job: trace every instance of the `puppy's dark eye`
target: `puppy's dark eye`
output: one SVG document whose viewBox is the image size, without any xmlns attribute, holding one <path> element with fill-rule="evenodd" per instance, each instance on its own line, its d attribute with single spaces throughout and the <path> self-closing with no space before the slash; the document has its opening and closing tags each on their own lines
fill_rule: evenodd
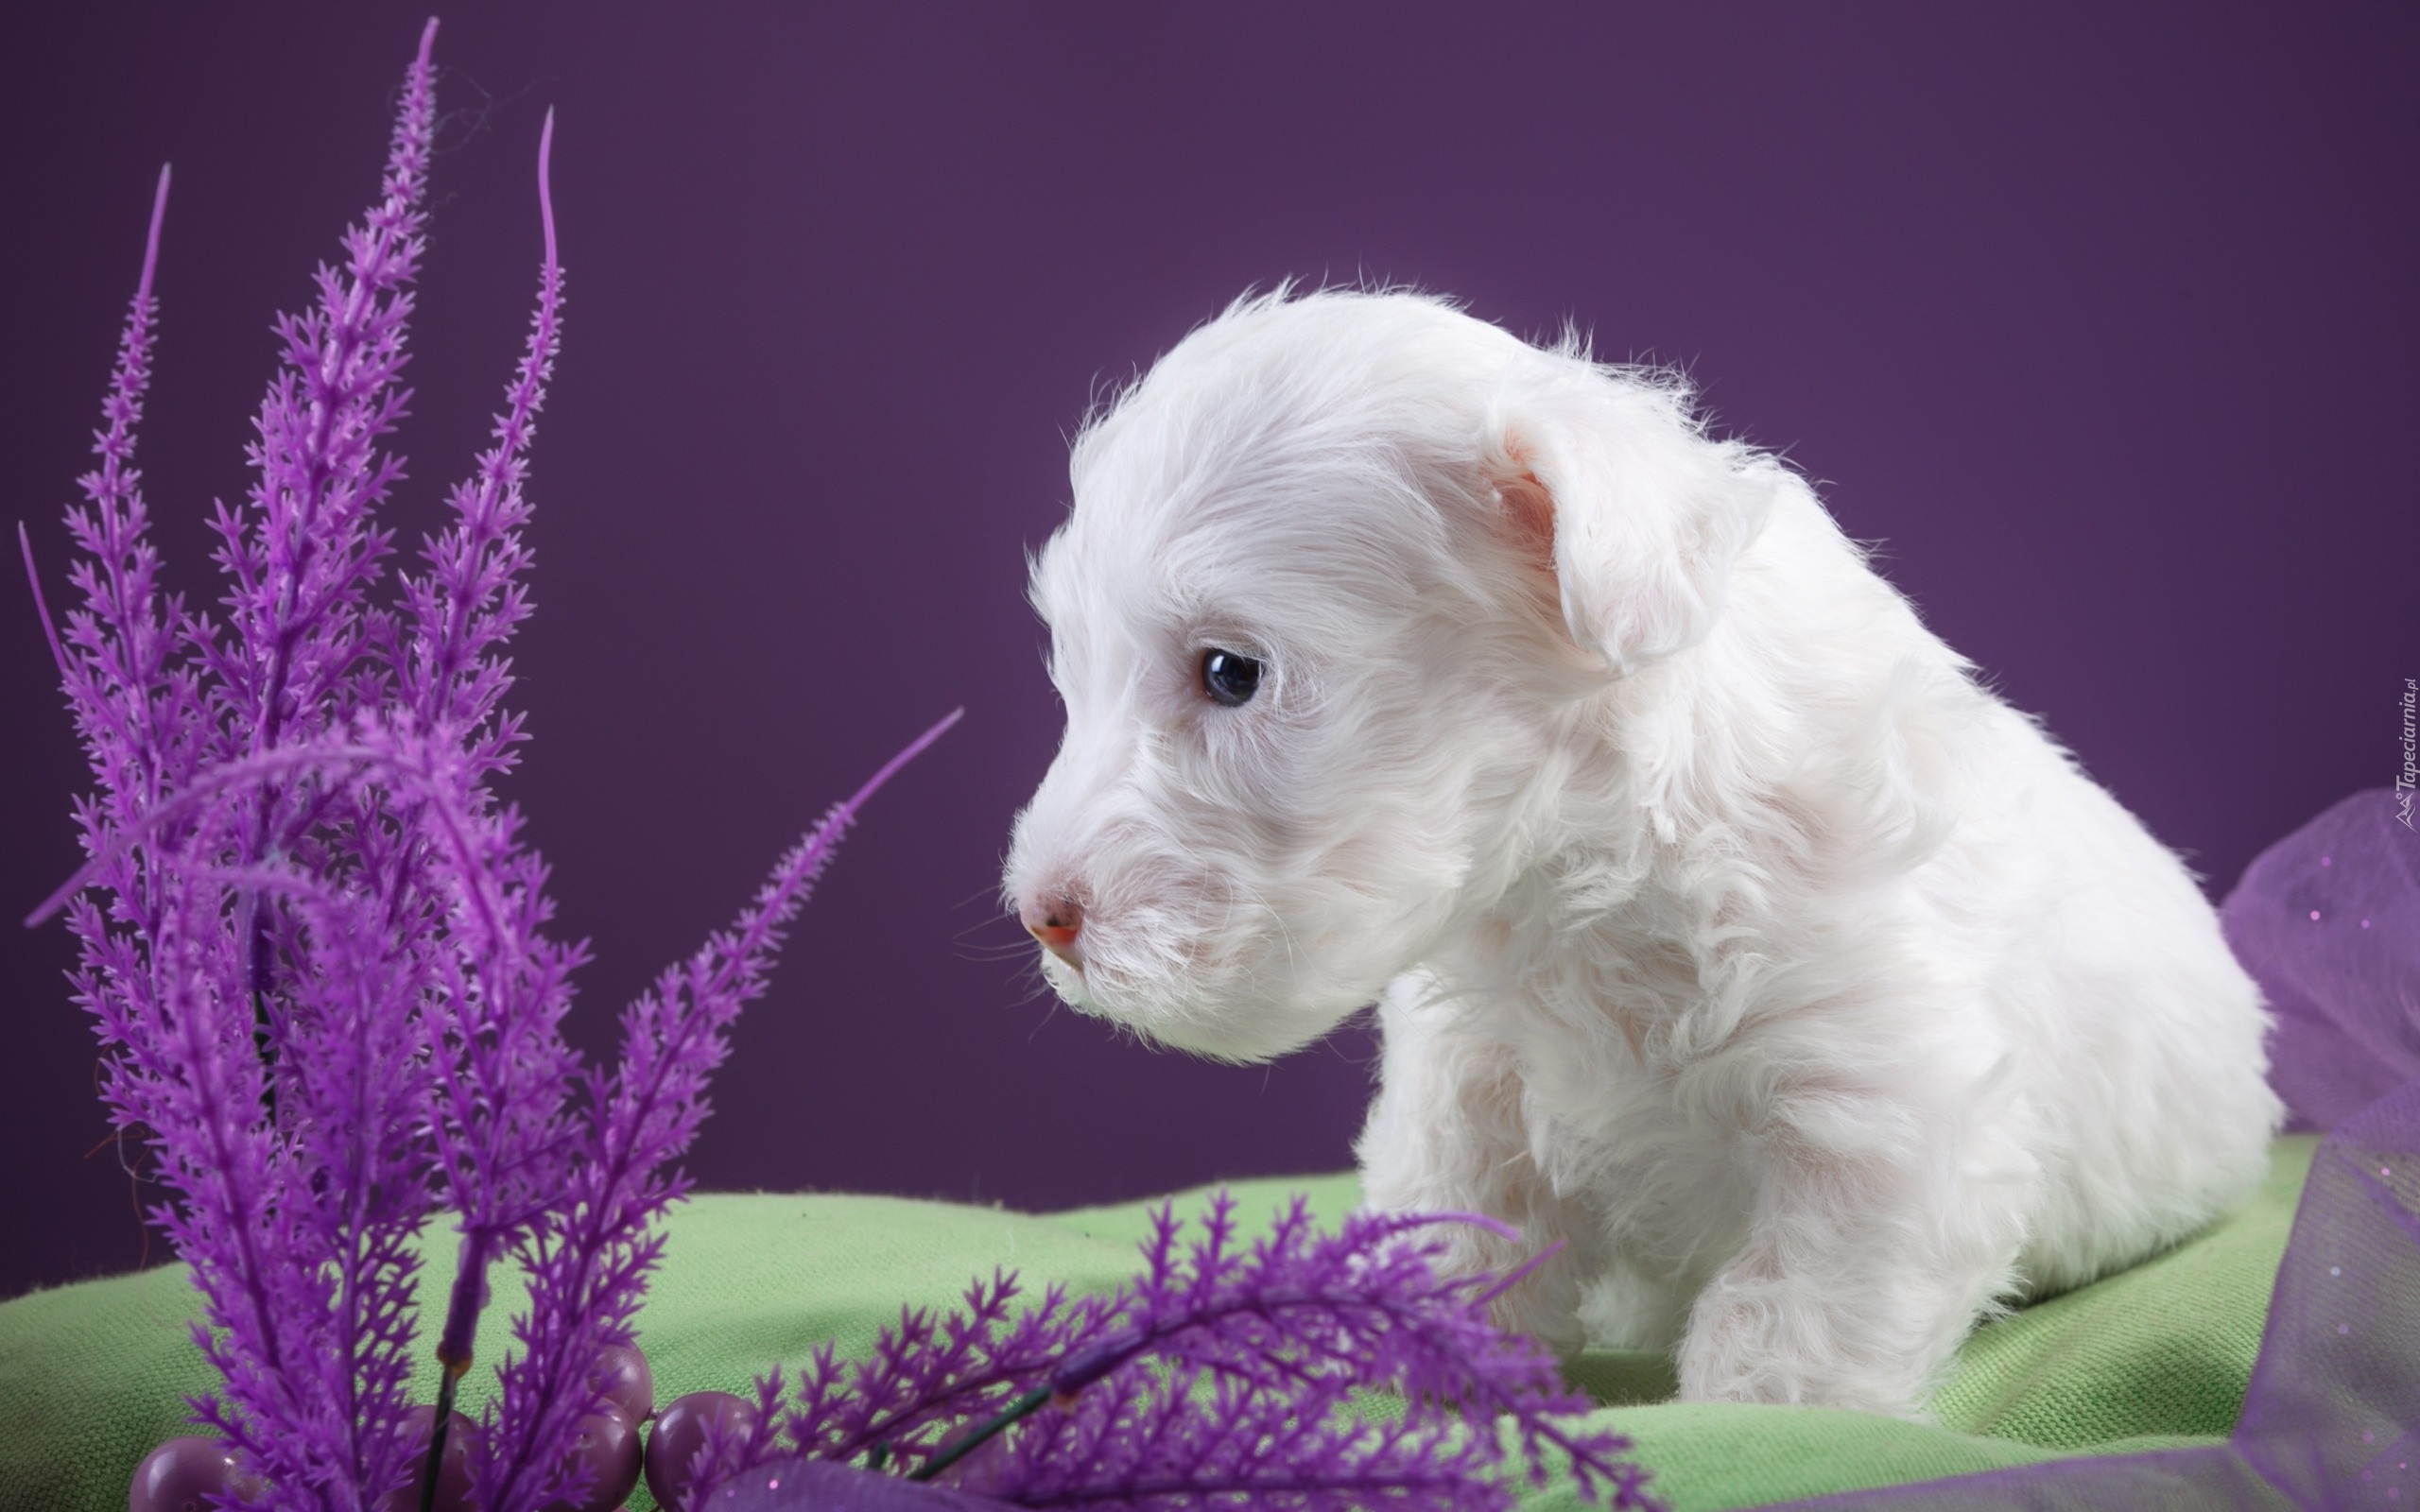
<svg viewBox="0 0 2420 1512">
<path fill-rule="evenodd" d="M 1204 653 L 1201 662 L 1201 679 L 1204 689 L 1214 701 L 1224 706 L 1238 706 L 1250 700 L 1256 691 L 1262 669 L 1259 662 L 1231 651 L 1214 648 Z"/>
</svg>

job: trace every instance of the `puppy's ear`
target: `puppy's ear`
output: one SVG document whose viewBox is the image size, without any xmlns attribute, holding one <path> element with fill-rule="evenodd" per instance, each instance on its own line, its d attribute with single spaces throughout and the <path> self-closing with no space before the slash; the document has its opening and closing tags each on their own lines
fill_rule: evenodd
<svg viewBox="0 0 2420 1512">
<path fill-rule="evenodd" d="M 1497 523 L 1521 555 L 1553 571 L 1568 632 L 1581 646 L 1602 655 L 1615 677 L 1692 645 L 1707 634 L 1720 611 L 1734 561 L 1761 529 L 1783 474 L 1778 464 L 1742 446 L 1705 439 L 1690 417 L 1684 392 L 1599 369 L 1574 356 L 1541 353 L 1541 366 L 1508 387 L 1491 420 L 1485 463 L 1499 508 Z"/>
</svg>

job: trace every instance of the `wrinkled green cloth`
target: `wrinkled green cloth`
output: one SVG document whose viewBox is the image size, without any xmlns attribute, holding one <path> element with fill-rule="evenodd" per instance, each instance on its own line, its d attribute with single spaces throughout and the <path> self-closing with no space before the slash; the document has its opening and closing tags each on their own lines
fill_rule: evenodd
<svg viewBox="0 0 2420 1512">
<path fill-rule="evenodd" d="M 2290 1138 L 2277 1145 L 2271 1179 L 2246 1209 L 2196 1238 L 2127 1272 L 1994 1321 L 1970 1339 L 1927 1425 L 1825 1409 L 1670 1403 L 1671 1367 L 1661 1357 L 1594 1350 L 1570 1363 L 1569 1375 L 1605 1405 L 1601 1416 L 1634 1438 L 1657 1495 L 1681 1512 L 1742 1506 L 1833 1491 L 1930 1479 L 2079 1453 L 2117 1453 L 2223 1440 L 2239 1411 L 2313 1142 Z M 706 1387 L 747 1393 L 751 1377 L 776 1361 L 793 1366 L 827 1337 L 859 1353 L 904 1305 L 951 1306 L 974 1277 L 1002 1266 L 1080 1289 L 1108 1289 L 1133 1273 L 1151 1202 L 1046 1215 L 875 1196 L 717 1194 L 698 1197 L 676 1211 L 665 1261 L 640 1321 L 660 1402 Z M 182 1399 L 213 1383 L 189 1336 L 196 1299 L 181 1267 L 170 1266 L 29 1295 L 0 1305 L 0 1512 L 117 1512 L 133 1468 L 154 1444 L 183 1430 Z M 1340 1217 L 1357 1198 L 1349 1175 L 1236 1184 L 1245 1217 L 1268 1215 L 1290 1192 L 1305 1192 L 1323 1221 Z M 515 1279 L 499 1272 L 479 1337 L 479 1358 L 491 1362 L 503 1350 L 521 1294 Z M 451 1244 L 433 1233 L 422 1296 L 432 1316 L 452 1276 Z M 1530 1497 L 1539 1509 L 1577 1503 L 1560 1486 Z M 416 1383 L 423 1400 L 434 1399 L 433 1360 Z M 475 1369 L 465 1393 L 475 1403 L 488 1374 Z M 1176 1197 L 1181 1214 L 1200 1211 L 1199 1193 Z M 642 1486 L 631 1507 L 652 1507 Z"/>
</svg>

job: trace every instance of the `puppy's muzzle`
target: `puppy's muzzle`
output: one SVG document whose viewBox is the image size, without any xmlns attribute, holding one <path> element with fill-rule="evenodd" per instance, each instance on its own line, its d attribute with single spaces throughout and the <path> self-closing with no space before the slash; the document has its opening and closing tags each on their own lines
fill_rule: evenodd
<svg viewBox="0 0 2420 1512">
<path fill-rule="evenodd" d="M 1079 943 L 1083 916 L 1082 904 L 1070 893 L 1028 898 L 1020 902 L 1020 917 L 1025 926 L 1043 946 L 1070 967 L 1080 969 L 1082 963 Z"/>
</svg>

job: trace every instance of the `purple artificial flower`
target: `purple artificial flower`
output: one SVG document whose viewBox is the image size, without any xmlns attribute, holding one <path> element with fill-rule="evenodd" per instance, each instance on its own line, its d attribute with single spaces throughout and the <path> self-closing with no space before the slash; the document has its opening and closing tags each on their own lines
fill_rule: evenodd
<svg viewBox="0 0 2420 1512">
<path fill-rule="evenodd" d="M 240 1450 L 259 1482 L 228 1506 L 358 1512 L 414 1480 L 405 1426 L 421 1229 L 441 1207 L 459 1217 L 461 1265 L 436 1344 L 449 1402 L 469 1358 L 490 1264 L 508 1257 L 530 1275 L 530 1298 L 469 1461 L 485 1512 L 527 1512 L 579 1487 L 571 1449 L 579 1421 L 600 1404 L 599 1353 L 625 1342 L 663 1241 L 658 1221 L 687 1182 L 672 1166 L 707 1113 L 704 1090 L 738 1009 L 760 993 L 786 925 L 861 804 L 958 717 L 931 729 L 800 843 L 739 919 L 628 1010 L 616 1070 L 584 1071 L 560 1032 L 584 947 L 550 939 L 544 867 L 489 788 L 523 735 L 503 645 L 527 613 L 527 453 L 559 345 L 562 282 L 547 176 L 553 116 L 541 133 L 538 190 L 546 248 L 531 330 L 493 436 L 392 606 L 372 599 L 392 541 L 375 518 L 403 464 L 381 446 L 406 410 L 401 384 L 433 129 L 432 19 L 406 75 L 377 205 L 345 236 L 342 264 L 319 269 L 315 307 L 276 323 L 283 354 L 248 454 L 259 475 L 242 509 L 217 509 L 218 561 L 229 581 L 224 625 L 162 596 L 131 448 L 148 377 L 164 172 L 81 507 L 69 510 L 78 603 L 50 643 L 98 788 L 77 807 L 89 862 L 29 922 L 63 907 L 83 949 L 76 987 L 106 1047 L 102 1092 L 120 1132 L 139 1137 L 175 1197 L 153 1211 L 192 1269 L 206 1308 L 195 1337 L 225 1383 L 193 1412 Z"/>
</svg>

